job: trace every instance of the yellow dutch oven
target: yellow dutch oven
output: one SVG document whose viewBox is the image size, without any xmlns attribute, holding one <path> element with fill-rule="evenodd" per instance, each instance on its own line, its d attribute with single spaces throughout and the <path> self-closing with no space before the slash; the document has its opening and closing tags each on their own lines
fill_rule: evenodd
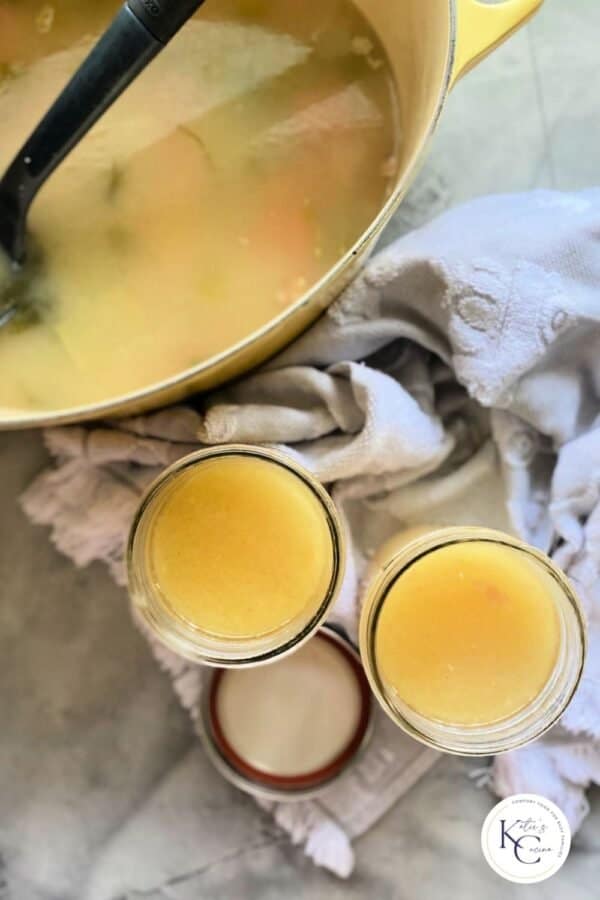
<svg viewBox="0 0 600 900">
<path fill-rule="evenodd" d="M 311 324 L 351 280 L 367 257 L 377 238 L 400 203 L 421 161 L 450 89 L 459 78 L 532 16 L 544 0 L 502 0 L 492 3 L 475 0 L 355 0 L 358 6 L 379 34 L 394 68 L 403 119 L 403 140 L 400 173 L 394 192 L 364 235 L 324 278 L 292 306 L 264 327 L 222 353 L 157 384 L 103 403 L 48 413 L 18 413 L 0 410 L 0 429 L 22 428 L 134 413 L 176 401 L 192 393 L 215 387 L 257 365 L 282 348 Z"/>
</svg>

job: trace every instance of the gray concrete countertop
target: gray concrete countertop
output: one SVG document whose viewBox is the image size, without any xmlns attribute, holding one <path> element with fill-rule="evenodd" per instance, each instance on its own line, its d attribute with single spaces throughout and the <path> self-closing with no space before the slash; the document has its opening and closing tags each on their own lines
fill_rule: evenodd
<svg viewBox="0 0 600 900">
<path fill-rule="evenodd" d="M 448 758 L 440 762 L 357 846 L 358 862 L 356 875 L 346 884 L 313 867 L 253 804 L 220 779 L 206 762 L 165 676 L 156 667 L 145 644 L 130 622 L 125 596 L 100 565 L 79 572 L 50 546 L 46 532 L 27 523 L 16 500 L 47 459 L 38 434 L 0 434 L 0 900 L 281 900 L 331 900 L 372 897 L 378 900 L 455 897 L 506 900 L 520 896 L 522 889 L 502 881 L 487 868 L 479 849 L 479 830 L 494 798 L 468 778 L 477 763 Z M 539 17 L 461 83 L 450 99 L 427 164 L 384 238 L 388 241 L 449 206 L 482 193 L 549 187 L 572 189 L 593 185 L 600 177 L 600 120 L 597 84 L 600 5 L 596 0 L 547 0 Z M 600 801 L 592 792 L 592 814 L 577 838 L 568 864 L 550 884 L 528 888 L 528 899 L 585 900 L 597 897 L 600 838 Z"/>
</svg>

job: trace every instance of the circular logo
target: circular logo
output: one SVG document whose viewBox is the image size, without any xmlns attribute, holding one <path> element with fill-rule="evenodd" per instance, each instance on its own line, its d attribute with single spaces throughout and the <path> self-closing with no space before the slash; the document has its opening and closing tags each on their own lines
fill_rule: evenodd
<svg viewBox="0 0 600 900">
<path fill-rule="evenodd" d="M 571 842 L 570 826 L 564 814 L 554 803 L 542 796 L 531 794 L 517 794 L 498 803 L 487 817 L 482 828 L 481 845 L 486 861 L 497 874 L 509 881 L 524 884 L 541 882 L 553 876 L 563 865 L 569 854 Z"/>
</svg>

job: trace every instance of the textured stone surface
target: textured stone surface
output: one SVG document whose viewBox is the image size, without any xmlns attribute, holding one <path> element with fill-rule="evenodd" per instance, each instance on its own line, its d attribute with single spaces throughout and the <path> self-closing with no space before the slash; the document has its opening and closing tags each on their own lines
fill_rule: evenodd
<svg viewBox="0 0 600 900">
<path fill-rule="evenodd" d="M 501 881 L 487 869 L 479 850 L 479 828 L 493 801 L 486 790 L 477 790 L 467 776 L 478 764 L 446 758 L 358 845 L 358 870 L 349 884 L 341 884 L 306 861 L 249 801 L 220 780 L 206 762 L 164 676 L 156 668 L 145 645 L 130 623 L 125 597 L 100 566 L 78 572 L 50 546 L 45 532 L 29 525 L 18 508 L 17 497 L 46 459 L 37 434 L 0 435 L 0 900 L 238 900 L 376 898 L 380 900 L 455 897 L 513 900 L 524 890 Z M 570 189 L 593 184 L 600 174 L 600 121 L 596 89 L 600 8 L 597 0 L 547 0 L 540 17 L 461 83 L 450 99 L 422 173 L 387 233 L 388 241 L 450 205 L 485 192 L 523 190 L 540 186 Z M 547 886 L 528 888 L 528 898 L 596 898 L 600 839 L 600 801 L 592 795 L 593 811 L 577 841 L 567 867 Z"/>
</svg>

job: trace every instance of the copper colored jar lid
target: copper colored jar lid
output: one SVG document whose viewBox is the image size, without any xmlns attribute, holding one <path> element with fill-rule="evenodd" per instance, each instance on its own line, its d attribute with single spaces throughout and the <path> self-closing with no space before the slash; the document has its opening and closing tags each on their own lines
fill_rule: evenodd
<svg viewBox="0 0 600 900">
<path fill-rule="evenodd" d="M 217 670 L 211 674 L 205 688 L 199 719 L 199 730 L 209 756 L 216 767 L 228 780 L 247 793 L 272 799 L 303 799 L 317 793 L 345 772 L 370 739 L 372 719 L 371 692 L 358 655 L 351 642 L 327 625 L 310 641 L 293 654 L 267 666 L 240 670 Z"/>
</svg>

